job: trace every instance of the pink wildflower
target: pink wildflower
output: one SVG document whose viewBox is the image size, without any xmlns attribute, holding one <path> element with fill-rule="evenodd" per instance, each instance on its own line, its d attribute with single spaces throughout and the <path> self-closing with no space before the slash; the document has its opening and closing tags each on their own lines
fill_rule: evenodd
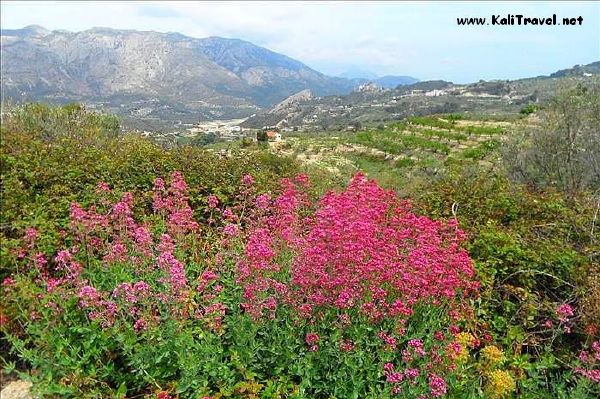
<svg viewBox="0 0 600 399">
<path fill-rule="evenodd" d="M 255 202 L 256 207 L 263 210 L 266 210 L 269 206 L 271 199 L 269 195 L 265 194 L 261 194 L 256 197 Z"/>
<path fill-rule="evenodd" d="M 140 318 L 135 321 L 134 326 L 133 326 L 136 332 L 142 331 L 142 330 L 146 329 L 147 324 L 145 320 L 142 318 Z"/>
<path fill-rule="evenodd" d="M 39 233 L 37 229 L 31 227 L 26 229 L 24 239 L 25 242 L 29 248 L 32 248 L 39 237 Z"/>
<path fill-rule="evenodd" d="M 570 305 L 566 304 L 561 304 L 561 305 L 557 307 L 556 311 L 559 321 L 563 322 L 563 323 L 568 321 L 568 319 L 574 315 L 573 309 Z"/>
<path fill-rule="evenodd" d="M 313 345 L 319 342 L 320 338 L 318 334 L 314 333 L 311 332 L 311 333 L 306 334 L 305 340 L 308 345 Z"/>
<path fill-rule="evenodd" d="M 42 269 L 47 263 L 47 261 L 44 254 L 40 252 L 41 253 L 37 253 L 34 258 L 34 263 L 37 268 Z"/>
<path fill-rule="evenodd" d="M 224 234 L 231 237 L 237 236 L 239 232 L 239 229 L 237 225 L 232 223 L 230 223 L 225 226 L 223 230 Z"/>
<path fill-rule="evenodd" d="M 339 347 L 341 352 L 349 352 L 353 350 L 354 348 L 354 344 L 351 340 L 345 339 L 341 341 Z"/>
<path fill-rule="evenodd" d="M 208 198 L 208 207 L 212 209 L 215 209 L 219 205 L 219 201 L 217 197 L 214 195 L 209 195 Z"/>
<path fill-rule="evenodd" d="M 80 303 L 82 307 L 86 308 L 92 306 L 94 306 L 98 304 L 100 300 L 100 296 L 95 288 L 91 286 L 87 285 L 82 287 L 79 291 L 78 296 L 80 299 Z"/>
<path fill-rule="evenodd" d="M 425 352 L 423 348 L 423 344 L 422 340 L 418 339 L 412 339 L 408 341 L 408 346 L 412 348 L 415 352 L 417 354 L 421 356 L 425 356 Z"/>
<path fill-rule="evenodd" d="M 406 377 L 412 379 L 416 378 L 418 377 L 420 373 L 418 369 L 412 368 L 406 368 L 404 372 Z"/>
<path fill-rule="evenodd" d="M 15 280 L 11 277 L 10 276 L 3 279 L 2 286 L 7 287 L 12 286 L 15 282 Z"/>
<path fill-rule="evenodd" d="M 247 174 L 242 177 L 242 184 L 244 184 L 246 186 L 251 186 L 253 185 L 255 181 L 253 177 L 251 175 Z"/>
<path fill-rule="evenodd" d="M 98 192 L 110 192 L 111 190 L 109 185 L 105 182 L 99 182 L 96 187 Z"/>
<path fill-rule="evenodd" d="M 429 387 L 431 391 L 431 395 L 434 397 L 440 397 L 446 394 L 447 388 L 446 383 L 444 379 L 434 374 L 430 374 L 428 378 L 429 383 Z"/>
</svg>

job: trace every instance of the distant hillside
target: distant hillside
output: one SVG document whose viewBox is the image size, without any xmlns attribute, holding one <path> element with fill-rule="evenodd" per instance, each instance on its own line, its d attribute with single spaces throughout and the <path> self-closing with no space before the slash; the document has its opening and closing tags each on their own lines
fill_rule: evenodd
<svg viewBox="0 0 600 399">
<path fill-rule="evenodd" d="M 422 90 L 426 91 L 433 90 L 439 90 L 447 88 L 453 85 L 453 83 L 448 81 L 440 80 L 433 80 L 429 81 L 422 81 L 411 84 L 403 88 L 405 90 Z"/>
<path fill-rule="evenodd" d="M 396 76 L 389 75 L 385 76 L 372 79 L 362 78 L 357 78 L 351 79 L 355 87 L 369 83 L 373 83 L 378 86 L 387 89 L 393 89 L 402 86 L 410 85 L 420 81 L 419 79 L 409 76 Z"/>
<path fill-rule="evenodd" d="M 292 106 L 278 107 L 258 113 L 244 122 L 243 126 L 256 128 L 279 125 L 283 120 L 289 126 L 298 130 L 345 129 L 350 124 L 359 122 L 377 124 L 383 122 L 401 119 L 409 116 L 459 112 L 496 114 L 518 114 L 522 107 L 531 103 L 543 102 L 554 96 L 560 90 L 579 83 L 591 84 L 600 77 L 599 62 L 560 71 L 552 75 L 511 81 L 503 80 L 481 81 L 469 84 L 457 84 L 442 80 L 424 81 L 385 90 L 370 90 L 371 86 L 343 95 L 310 98 L 295 102 Z"/>
<path fill-rule="evenodd" d="M 557 72 L 551 74 L 550 77 L 555 77 L 578 76 L 584 76 L 587 74 L 600 74 L 600 61 L 585 65 L 575 65 L 574 67 L 557 71 Z"/>
<path fill-rule="evenodd" d="M 2 31 L 2 90 L 5 96 L 18 100 L 69 101 L 82 101 L 113 109 L 122 114 L 124 103 L 127 115 L 149 119 L 195 120 L 248 115 L 263 107 L 272 105 L 301 90 L 308 89 L 317 95 L 348 93 L 355 85 L 347 79 L 329 77 L 310 68 L 298 61 L 242 40 L 213 37 L 198 39 L 175 33 L 164 33 L 96 28 L 80 32 L 50 31 L 38 26 L 30 26 L 22 29 Z"/>
<path fill-rule="evenodd" d="M 395 88 L 399 86 L 409 85 L 414 83 L 419 82 L 419 79 L 409 76 L 396 76 L 389 75 L 378 78 L 373 82 L 384 88 Z"/>
</svg>

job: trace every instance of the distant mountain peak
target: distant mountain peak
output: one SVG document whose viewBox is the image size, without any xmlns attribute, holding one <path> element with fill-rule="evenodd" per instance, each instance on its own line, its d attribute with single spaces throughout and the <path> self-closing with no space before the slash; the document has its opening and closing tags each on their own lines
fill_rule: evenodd
<svg viewBox="0 0 600 399">
<path fill-rule="evenodd" d="M 245 109 L 248 116 L 260 107 L 269 107 L 307 88 L 316 95 L 343 94 L 351 91 L 354 83 L 344 79 L 327 76 L 310 68 L 299 61 L 240 39 L 217 37 L 195 38 L 176 33 L 166 33 L 95 27 L 81 32 L 50 31 L 38 26 L 30 26 L 22 29 L 1 31 L 11 39 L 2 41 L 2 92 L 8 97 L 23 101 L 79 101 L 120 106 L 126 102 L 160 104 L 163 109 L 183 110 L 181 114 L 208 114 L 217 119 L 231 110 Z M 140 112 L 149 115 L 160 106 L 150 105 Z"/>
<path fill-rule="evenodd" d="M 16 36 L 23 37 L 44 36 L 48 35 L 52 32 L 39 25 L 29 25 L 25 27 L 20 29 L 2 29 L 1 31 L 3 36 Z"/>
<path fill-rule="evenodd" d="M 299 103 L 313 99 L 314 97 L 312 93 L 309 89 L 305 89 L 288 97 L 273 107 L 268 113 L 277 113 L 283 110 Z"/>
</svg>

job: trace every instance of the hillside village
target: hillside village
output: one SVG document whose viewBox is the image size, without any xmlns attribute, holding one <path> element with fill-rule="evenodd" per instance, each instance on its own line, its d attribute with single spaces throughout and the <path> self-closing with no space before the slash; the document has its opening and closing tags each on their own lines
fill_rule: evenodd
<svg viewBox="0 0 600 399">
<path fill-rule="evenodd" d="M 369 126 L 373 127 L 412 116 L 459 112 L 476 114 L 483 113 L 498 115 L 518 113 L 525 105 L 547 100 L 561 85 L 593 81 L 596 75 L 588 73 L 583 73 L 573 76 L 545 77 L 512 81 L 482 81 L 471 84 L 456 84 L 444 81 L 426 81 L 390 89 L 383 88 L 371 82 L 359 85 L 352 93 L 342 96 L 316 96 L 309 90 L 303 90 L 285 99 L 269 109 L 257 111 L 248 117 L 232 119 L 220 119 L 196 122 L 176 121 L 175 126 L 158 131 L 142 131 L 143 135 L 164 143 L 185 142 L 196 139 L 212 141 L 233 141 L 241 139 L 256 141 L 258 132 L 275 131 L 283 138 L 300 133 L 319 131 L 357 131 Z"/>
<path fill-rule="evenodd" d="M 242 127 L 260 128 L 266 126 L 275 126 L 293 131 L 330 130 L 343 130 L 362 124 L 375 124 L 386 121 L 398 120 L 411 115 L 423 115 L 435 113 L 490 111 L 494 113 L 503 113 L 518 112 L 523 105 L 545 99 L 547 90 L 546 86 L 556 86 L 557 82 L 541 80 L 535 83 L 516 81 L 493 81 L 462 85 L 443 81 L 421 82 L 407 86 L 401 86 L 395 89 L 387 89 L 377 86 L 372 83 L 362 85 L 350 94 L 343 96 L 312 97 L 287 100 L 279 105 L 269 110 L 257 113 L 243 122 Z M 585 76 L 572 79 L 590 79 Z"/>
</svg>

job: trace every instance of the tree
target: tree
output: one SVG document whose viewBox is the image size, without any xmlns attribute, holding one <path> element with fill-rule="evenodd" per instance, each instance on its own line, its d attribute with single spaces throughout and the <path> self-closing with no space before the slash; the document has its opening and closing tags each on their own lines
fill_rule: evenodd
<svg viewBox="0 0 600 399">
<path fill-rule="evenodd" d="M 268 139 L 265 128 L 257 132 L 257 141 L 260 142 L 267 142 L 268 140 Z"/>
<path fill-rule="evenodd" d="M 508 169 L 513 178 L 537 187 L 556 187 L 564 192 L 569 199 L 583 191 L 600 189 L 600 84 L 597 83 L 590 87 L 579 85 L 571 89 L 561 92 L 544 110 L 539 112 L 540 123 L 529 127 L 509 140 L 505 148 L 504 157 Z"/>
<path fill-rule="evenodd" d="M 531 103 L 529 103 L 520 110 L 520 113 L 524 115 L 528 115 L 536 112 L 538 108 L 535 104 Z"/>
<path fill-rule="evenodd" d="M 212 144 L 216 142 L 218 138 L 217 137 L 214 133 L 209 133 L 205 134 L 201 134 L 197 136 L 192 140 L 192 144 L 198 146 L 203 146 Z"/>
<path fill-rule="evenodd" d="M 107 138 L 113 138 L 118 137 L 120 130 L 120 121 L 116 116 L 87 110 L 84 106 L 74 103 L 61 106 L 54 106 L 38 103 L 29 103 L 15 110 L 11 115 L 23 129 L 29 133 L 49 141 L 66 136 L 91 137 L 95 136 Z"/>
</svg>

